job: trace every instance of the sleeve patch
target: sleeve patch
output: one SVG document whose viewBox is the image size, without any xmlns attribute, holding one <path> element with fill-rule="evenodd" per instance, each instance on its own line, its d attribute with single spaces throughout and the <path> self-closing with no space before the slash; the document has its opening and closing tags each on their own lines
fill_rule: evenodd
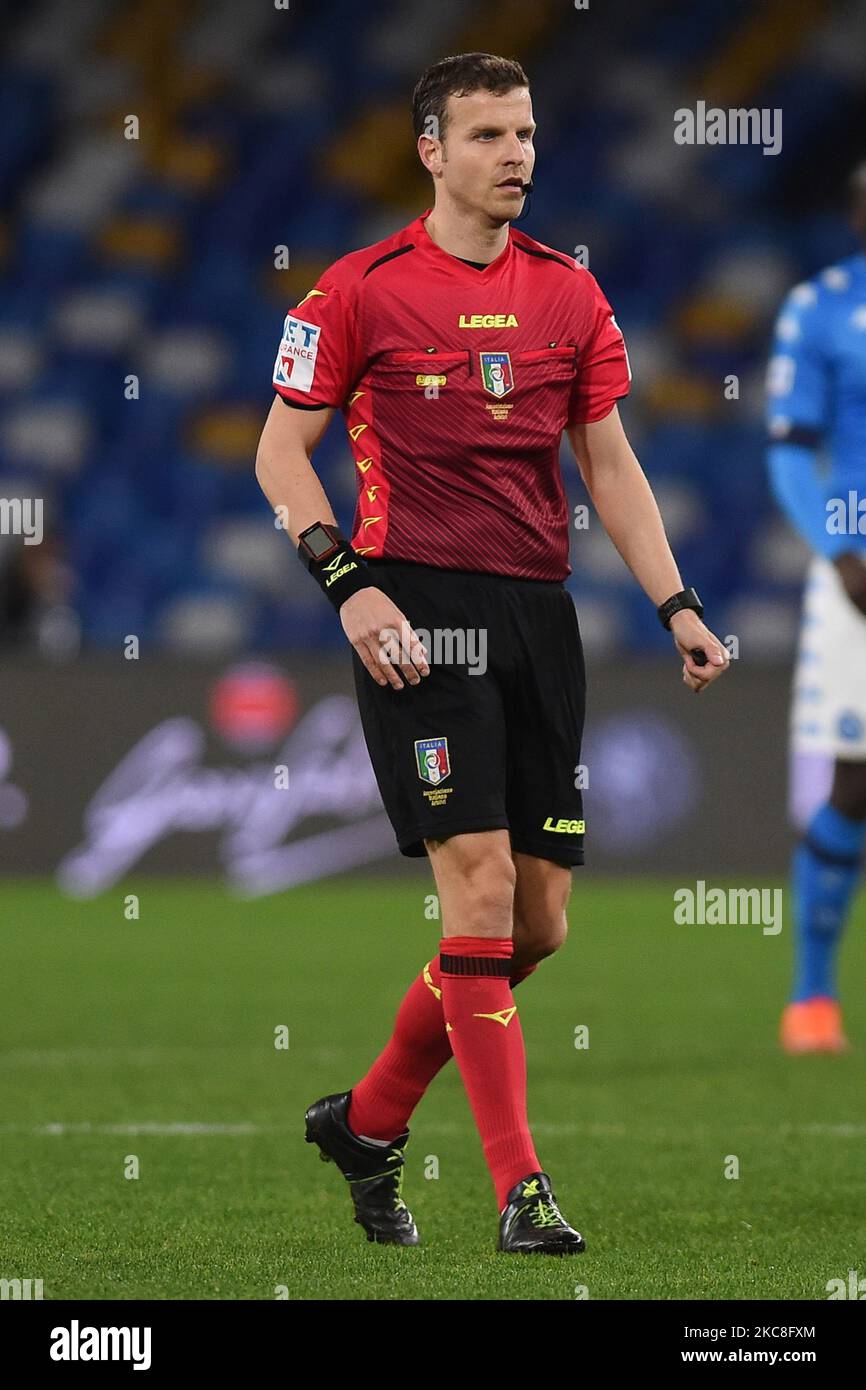
<svg viewBox="0 0 866 1390">
<path fill-rule="evenodd" d="M 273 383 L 275 387 L 285 387 L 308 394 L 312 388 L 322 326 L 310 323 L 289 313 L 285 318 L 283 333 L 274 366 Z"/>
</svg>

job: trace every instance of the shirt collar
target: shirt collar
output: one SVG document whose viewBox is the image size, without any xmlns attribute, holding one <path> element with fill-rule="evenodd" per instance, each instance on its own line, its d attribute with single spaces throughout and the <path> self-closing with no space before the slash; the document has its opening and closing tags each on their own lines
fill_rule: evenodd
<svg viewBox="0 0 866 1390">
<path fill-rule="evenodd" d="M 499 255 L 482 272 L 467 264 L 459 257 L 446 251 L 433 240 L 426 228 L 425 221 L 433 209 L 429 208 L 416 219 L 412 227 L 413 239 L 416 245 L 440 264 L 467 275 L 474 280 L 492 278 L 497 275 L 510 260 L 513 254 L 513 243 L 512 230 L 510 225 L 507 244 Z"/>
</svg>

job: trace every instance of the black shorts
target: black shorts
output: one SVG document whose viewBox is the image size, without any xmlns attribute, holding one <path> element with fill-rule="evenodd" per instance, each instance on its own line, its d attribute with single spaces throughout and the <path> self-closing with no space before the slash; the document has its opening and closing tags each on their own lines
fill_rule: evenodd
<svg viewBox="0 0 866 1390">
<path fill-rule="evenodd" d="M 447 570 L 402 561 L 370 560 L 376 585 L 391 597 L 427 646 L 430 672 L 417 686 L 378 686 L 353 648 L 354 676 L 364 734 L 380 792 L 402 854 L 412 857 L 426 856 L 425 838 L 440 839 L 459 833 L 502 828 L 510 830 L 512 849 L 572 866 L 583 863 L 584 823 L 579 769 L 585 706 L 585 667 L 576 609 L 562 583 Z"/>
</svg>

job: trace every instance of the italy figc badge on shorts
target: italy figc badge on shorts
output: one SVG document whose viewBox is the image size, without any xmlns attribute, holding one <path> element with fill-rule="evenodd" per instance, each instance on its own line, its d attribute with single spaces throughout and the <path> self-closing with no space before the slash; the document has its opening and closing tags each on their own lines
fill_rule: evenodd
<svg viewBox="0 0 866 1390">
<path fill-rule="evenodd" d="M 508 352 L 480 352 L 479 356 L 484 390 L 497 397 L 502 397 L 513 389 L 514 385 L 513 373 Z"/>
<path fill-rule="evenodd" d="M 451 771 L 446 737 L 439 737 L 430 739 L 415 741 L 414 745 L 418 774 L 421 779 L 435 786 L 443 781 Z"/>
</svg>

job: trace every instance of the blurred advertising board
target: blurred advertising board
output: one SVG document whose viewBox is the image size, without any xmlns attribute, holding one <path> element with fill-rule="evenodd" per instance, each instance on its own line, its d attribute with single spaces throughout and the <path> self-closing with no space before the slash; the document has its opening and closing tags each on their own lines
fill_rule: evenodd
<svg viewBox="0 0 866 1390">
<path fill-rule="evenodd" d="M 0 675 L 0 860 L 5 874 L 51 874 L 70 896 L 89 897 L 137 874 L 186 874 L 216 877 L 241 896 L 262 895 L 345 871 L 427 872 L 426 862 L 401 856 L 381 804 L 358 719 L 349 659 L 294 657 L 229 664 L 83 659 L 67 666 L 7 663 Z M 788 815 L 787 738 L 788 673 L 784 668 L 734 669 L 723 683 L 697 698 L 682 684 L 676 660 L 590 666 L 587 726 L 582 759 L 588 871 L 611 873 L 784 873 L 793 839 Z"/>
</svg>

